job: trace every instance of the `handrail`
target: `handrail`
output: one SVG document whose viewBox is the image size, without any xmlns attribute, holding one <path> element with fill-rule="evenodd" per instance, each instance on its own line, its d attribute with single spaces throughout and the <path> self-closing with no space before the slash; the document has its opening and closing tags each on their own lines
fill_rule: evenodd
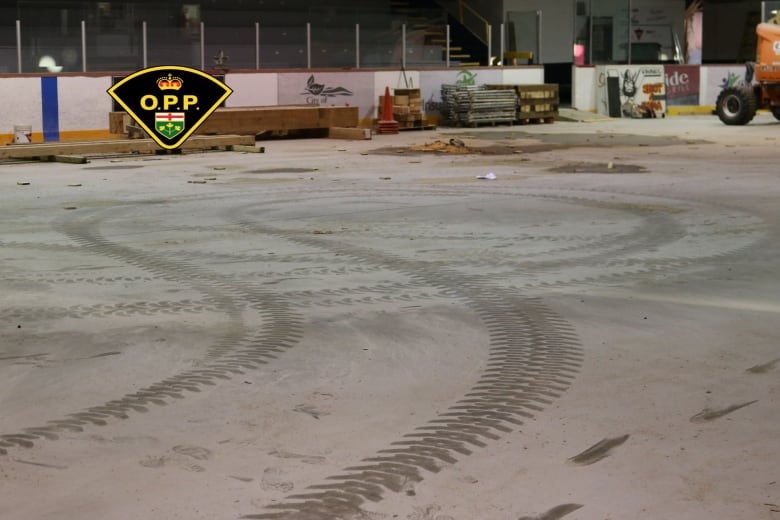
<svg viewBox="0 0 780 520">
<path fill-rule="evenodd" d="M 477 31 L 471 31 L 482 43 L 487 44 L 489 39 L 489 21 L 477 11 L 463 0 L 458 0 L 458 12 L 459 18 L 458 20 L 464 27 L 469 28 L 465 21 L 464 11 L 466 11 L 483 24 L 484 31 L 484 35 L 480 35 Z"/>
</svg>

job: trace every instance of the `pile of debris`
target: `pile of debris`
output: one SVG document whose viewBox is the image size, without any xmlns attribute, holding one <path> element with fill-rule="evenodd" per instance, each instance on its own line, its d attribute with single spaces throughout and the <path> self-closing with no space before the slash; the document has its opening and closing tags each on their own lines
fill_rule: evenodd
<svg viewBox="0 0 780 520">
<path fill-rule="evenodd" d="M 517 97 L 513 90 L 504 90 L 492 89 L 485 86 L 443 84 L 441 88 L 441 95 L 444 107 L 443 115 L 447 124 L 454 126 L 476 126 L 480 124 L 513 123 L 516 119 Z"/>
<path fill-rule="evenodd" d="M 451 138 L 448 143 L 440 140 L 410 147 L 410 150 L 426 152 L 434 152 L 454 154 L 471 154 L 478 153 L 478 151 L 469 147 L 462 141 L 456 138 Z"/>
</svg>

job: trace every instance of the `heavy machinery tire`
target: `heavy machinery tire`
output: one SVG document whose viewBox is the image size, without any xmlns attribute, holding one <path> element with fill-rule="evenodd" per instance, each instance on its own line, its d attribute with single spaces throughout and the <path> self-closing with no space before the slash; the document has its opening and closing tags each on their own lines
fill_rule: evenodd
<svg viewBox="0 0 780 520">
<path fill-rule="evenodd" d="M 716 111 L 718 116 L 723 123 L 727 125 L 744 125 L 751 121 L 755 115 L 757 107 L 757 100 L 755 95 L 751 88 L 747 87 L 727 87 L 722 90 L 717 99 L 716 104 Z"/>
<path fill-rule="evenodd" d="M 778 120 L 780 120 L 780 106 L 770 106 L 770 110 L 773 116 Z"/>
</svg>

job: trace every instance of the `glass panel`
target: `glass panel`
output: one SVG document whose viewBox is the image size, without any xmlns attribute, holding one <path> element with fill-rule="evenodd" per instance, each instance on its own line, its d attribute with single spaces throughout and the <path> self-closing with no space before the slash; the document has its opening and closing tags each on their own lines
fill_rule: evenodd
<svg viewBox="0 0 780 520">
<path fill-rule="evenodd" d="M 22 66 L 24 72 L 73 72 L 82 70 L 81 43 L 81 22 L 84 12 L 72 2 L 63 2 L 55 6 L 30 2 L 20 2 L 18 11 L 21 22 L 22 56 Z"/>
<path fill-rule="evenodd" d="M 523 64 L 538 60 L 539 53 L 538 44 L 538 15 L 537 11 L 507 11 L 506 50 L 507 64 Z M 531 60 L 521 53 L 533 52 Z"/>
<path fill-rule="evenodd" d="M 590 21 L 591 17 L 590 4 L 590 0 L 575 0 L 575 7 L 574 34 L 573 40 L 574 44 L 573 51 L 573 60 L 576 65 L 583 65 L 591 63 L 590 53 L 591 49 L 590 40 Z"/>
<path fill-rule="evenodd" d="M 466 2 L 461 2 L 459 5 L 460 22 L 481 42 L 487 44 L 488 40 L 488 20 L 483 17 L 479 12 Z"/>
<path fill-rule="evenodd" d="M 682 61 L 682 51 L 680 39 L 684 29 L 683 18 L 684 11 L 678 6 L 666 3 L 642 4 L 638 2 L 632 6 L 631 32 L 629 40 L 631 44 L 631 62 L 635 64 L 650 63 L 672 63 Z"/>
<path fill-rule="evenodd" d="M 355 66 L 355 26 L 357 17 L 354 11 L 343 7 L 339 8 L 332 7 L 325 5 L 310 8 L 308 17 L 311 23 L 311 33 L 312 67 L 331 67 L 346 68 Z"/>
<path fill-rule="evenodd" d="M 205 67 L 210 70 L 225 69 L 255 69 L 256 38 L 254 23 L 246 24 L 242 27 L 213 26 L 206 21 L 205 26 Z"/>
<path fill-rule="evenodd" d="M 361 23 L 361 42 L 360 47 L 361 67 L 379 67 L 400 66 L 402 45 L 401 38 L 401 25 L 399 24 L 392 29 L 388 27 L 373 27 L 365 28 Z"/>
<path fill-rule="evenodd" d="M 762 21 L 770 23 L 780 24 L 780 1 L 762 1 Z"/>
<path fill-rule="evenodd" d="M 260 26 L 260 68 L 305 68 L 307 64 L 306 43 L 306 25 L 298 27 L 270 27 Z"/>
<path fill-rule="evenodd" d="M 200 5 L 196 4 L 174 5 L 156 5 L 144 5 L 144 17 L 147 23 L 148 66 L 171 65 L 191 66 L 196 68 L 200 68 L 200 30 L 201 16 Z"/>
<path fill-rule="evenodd" d="M 357 56 L 355 26 L 360 23 L 360 67 L 399 67 L 405 57 L 407 66 L 441 66 L 444 62 L 444 28 L 447 20 L 441 6 L 405 8 L 392 7 L 385 3 L 363 2 L 348 9 L 326 3 L 267 1 L 263 2 L 184 0 L 159 1 L 18 0 L 11 2 L 0 2 L 0 72 L 17 72 L 15 19 L 21 19 L 23 71 L 79 72 L 83 69 L 81 22 L 86 26 L 86 62 L 88 71 L 130 72 L 144 67 L 143 23 L 146 27 L 147 66 L 172 64 L 201 67 L 201 36 L 204 40 L 204 64 L 207 69 L 254 69 L 256 62 L 256 21 L 260 27 L 260 67 L 264 69 L 276 68 L 303 68 L 307 67 L 306 22 L 311 23 L 311 66 L 327 68 L 355 68 Z M 400 27 L 405 24 L 407 29 L 404 43 Z M 206 27 L 201 35 L 201 22 Z M 406 55 L 402 55 L 405 43 Z"/>
<path fill-rule="evenodd" d="M 0 13 L 0 17 L 3 21 L 0 27 L 0 73 L 14 73 L 18 72 L 18 66 L 16 42 L 16 26 L 14 14 L 4 17 Z"/>
<path fill-rule="evenodd" d="M 613 63 L 626 63 L 628 59 L 629 21 L 629 0 L 591 0 L 591 56 L 594 64 Z"/>
<path fill-rule="evenodd" d="M 86 18 L 87 66 L 89 71 L 133 71 L 143 68 L 142 35 L 141 23 L 135 16 L 135 4 L 120 2 L 97 2 L 89 5 Z"/>
<path fill-rule="evenodd" d="M 361 25 L 360 55 L 362 67 L 399 67 L 402 62 L 402 27 L 407 21 L 404 16 L 389 12 L 378 5 L 366 3 L 356 15 Z M 414 51 L 412 56 L 416 58 L 418 51 Z M 407 32 L 410 31 L 411 26 L 407 24 Z M 407 44 L 407 54 L 410 49 Z"/>
<path fill-rule="evenodd" d="M 431 25 L 424 28 L 417 28 L 407 29 L 407 50 L 406 63 L 408 67 L 442 66 L 444 58 L 444 42 L 446 35 L 446 26 Z"/>
</svg>

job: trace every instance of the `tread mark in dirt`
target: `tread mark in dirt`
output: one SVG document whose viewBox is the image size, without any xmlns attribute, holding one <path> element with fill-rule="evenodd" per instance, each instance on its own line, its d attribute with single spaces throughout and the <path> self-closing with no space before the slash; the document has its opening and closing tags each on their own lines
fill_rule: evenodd
<svg viewBox="0 0 780 520">
<path fill-rule="evenodd" d="M 570 326 L 535 298 L 521 296 L 516 288 L 500 286 L 499 280 L 484 275 L 466 275 L 439 262 L 416 261 L 334 242 L 332 238 L 316 238 L 296 232 L 260 226 L 241 218 L 237 226 L 254 234 L 266 234 L 340 255 L 339 263 L 348 257 L 369 271 L 389 269 L 404 274 L 419 286 L 432 287 L 433 292 L 464 302 L 480 317 L 490 333 L 489 361 L 481 378 L 464 397 L 436 417 L 375 454 L 327 479 L 329 483 L 310 486 L 307 491 L 289 496 L 287 502 L 269 506 L 274 512 L 249 515 L 245 518 L 333 518 L 358 513 L 365 501 L 381 500 L 385 492 L 413 492 L 414 483 L 422 481 L 426 472 L 434 473 L 502 437 L 545 408 L 568 387 L 582 362 L 581 348 Z M 204 293 L 211 304 L 226 314 L 237 330 L 210 349 L 205 368 L 177 374 L 131 395 L 48 422 L 45 427 L 27 428 L 21 433 L 0 436 L 0 454 L 10 447 L 31 446 L 38 438 L 56 439 L 59 432 L 81 432 L 85 426 L 106 424 L 107 420 L 127 418 L 129 413 L 146 411 L 150 404 L 163 405 L 217 382 L 258 367 L 296 343 L 302 334 L 302 320 L 284 296 L 246 286 L 234 277 L 221 276 L 181 260 L 173 261 L 116 244 L 101 237 L 95 230 L 99 222 L 69 220 L 60 229 L 83 248 L 140 268 L 155 278 L 177 282 Z M 585 265 L 615 256 L 641 252 L 679 238 L 687 229 L 668 214 L 648 207 L 626 205 L 612 209 L 640 214 L 646 229 L 621 237 L 600 237 L 612 250 L 588 256 L 558 261 L 558 267 Z M 590 192 L 576 196 L 540 192 L 521 196 L 582 205 L 603 206 Z M 677 268 L 706 257 L 657 259 L 658 266 L 641 257 L 632 272 Z M 262 331 L 250 336 L 243 324 L 239 310 L 247 303 L 264 318 Z M 368 196 L 378 197 L 398 193 L 407 197 L 439 195 L 462 196 L 469 194 L 467 190 L 449 189 L 419 193 L 396 190 Z M 333 190 L 333 196 L 345 197 L 344 190 Z M 566 279 L 558 283 L 571 284 L 577 280 Z M 355 266 L 344 266 L 347 275 Z"/>
<path fill-rule="evenodd" d="M 24 428 L 20 433 L 0 434 L 0 455 L 7 455 L 7 448 L 30 448 L 40 439 L 57 440 L 63 432 L 80 433 L 88 426 L 103 426 L 116 419 L 127 419 L 131 413 L 145 413 L 151 405 L 164 406 L 175 400 L 184 398 L 186 392 L 200 392 L 203 386 L 215 386 L 219 380 L 228 380 L 249 370 L 254 370 L 296 344 L 302 335 L 303 326 L 300 314 L 292 310 L 285 299 L 276 294 L 227 280 L 211 272 L 193 265 L 167 259 L 113 243 L 98 233 L 99 220 L 95 218 L 87 221 L 67 220 L 59 225 L 59 229 L 86 250 L 133 265 L 153 274 L 155 278 L 175 281 L 202 292 L 217 310 L 226 314 L 229 324 L 228 333 L 210 349 L 200 368 L 182 371 L 134 392 L 81 411 L 66 414 L 64 418 L 48 421 L 45 425 Z M 247 305 L 256 310 L 264 324 L 255 332 L 248 331 L 241 316 L 242 305 Z M 114 217 L 118 210 L 112 207 L 111 213 Z"/>
<path fill-rule="evenodd" d="M 469 276 L 423 261 L 412 260 L 363 248 L 296 234 L 292 235 L 271 227 L 249 223 L 238 207 L 236 219 L 251 231 L 277 236 L 307 246 L 327 249 L 341 256 L 349 256 L 361 264 L 378 265 L 404 274 L 422 286 L 429 286 L 465 303 L 482 319 L 491 337 L 489 367 L 467 395 L 429 422 L 356 465 L 343 469 L 347 473 L 328 477 L 329 483 L 310 486 L 307 491 L 288 496 L 286 502 L 266 506 L 274 512 L 245 515 L 251 519 L 336 519 L 346 515 L 360 513 L 362 503 L 380 501 L 386 491 L 396 492 L 413 490 L 413 483 L 422 481 L 426 472 L 435 473 L 521 425 L 565 390 L 582 361 L 581 349 L 572 329 L 538 299 L 518 298 L 516 294 L 484 284 L 479 276 Z"/>
</svg>

